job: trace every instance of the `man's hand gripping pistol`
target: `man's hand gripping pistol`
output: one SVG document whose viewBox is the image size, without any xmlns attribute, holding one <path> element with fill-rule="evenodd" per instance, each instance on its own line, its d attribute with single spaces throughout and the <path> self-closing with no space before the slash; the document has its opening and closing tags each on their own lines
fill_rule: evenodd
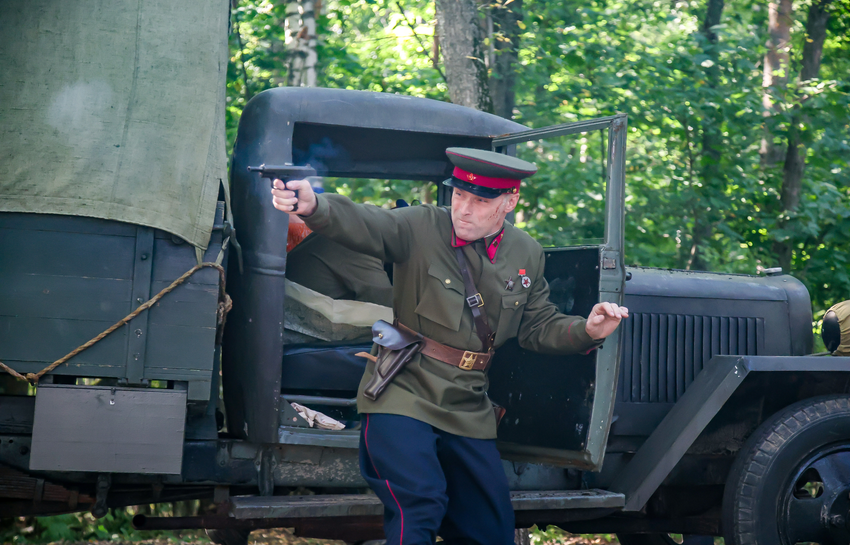
<svg viewBox="0 0 850 545">
<path fill-rule="evenodd" d="M 274 180 L 279 179 L 285 183 L 291 180 L 298 180 L 317 175 L 317 171 L 309 165 L 299 166 L 290 164 L 278 165 L 268 165 L 262 164 L 257 167 L 247 166 L 248 171 L 257 172 L 264 178 L 268 179 L 274 189 Z M 298 190 L 295 191 L 295 198 L 298 199 Z M 297 211 L 297 202 L 292 211 Z"/>
</svg>

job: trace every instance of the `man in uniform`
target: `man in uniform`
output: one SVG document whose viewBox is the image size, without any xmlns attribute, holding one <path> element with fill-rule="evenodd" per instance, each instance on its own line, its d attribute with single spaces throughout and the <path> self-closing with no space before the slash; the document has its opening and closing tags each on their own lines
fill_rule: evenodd
<svg viewBox="0 0 850 545">
<path fill-rule="evenodd" d="M 306 181 L 275 182 L 274 207 L 290 214 L 295 206 L 310 228 L 354 250 L 394 264 L 394 315 L 397 322 L 425 337 L 425 348 L 413 357 L 376 400 L 363 394 L 375 371 L 375 364 L 368 364 L 358 394 L 358 408 L 363 420 L 360 447 L 361 473 L 385 506 L 384 526 L 388 544 L 433 544 L 439 534 L 447 544 L 513 544 L 514 516 L 507 482 L 495 444 L 497 422 L 487 392 L 486 370 L 493 350 L 514 336 L 526 350 L 563 354 L 587 352 L 598 347 L 628 314 L 627 309 L 608 303 L 596 304 L 587 319 L 560 314 L 548 299 L 548 286 L 544 277 L 544 252 L 538 243 L 504 219 L 518 204 L 520 180 L 536 172 L 534 164 L 496 153 L 464 148 L 448 148 L 447 155 L 455 166 L 452 177 L 443 183 L 453 188 L 451 210 L 428 205 L 392 210 L 356 204 L 341 195 L 314 195 Z M 468 275 L 479 293 L 467 294 L 457 249 L 462 253 Z M 494 336 L 480 336 L 481 315 Z"/>
</svg>

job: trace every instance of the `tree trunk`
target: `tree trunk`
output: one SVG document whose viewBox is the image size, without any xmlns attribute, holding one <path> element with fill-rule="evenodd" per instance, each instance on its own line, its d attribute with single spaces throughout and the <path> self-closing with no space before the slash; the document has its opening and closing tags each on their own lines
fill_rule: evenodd
<svg viewBox="0 0 850 545">
<path fill-rule="evenodd" d="M 516 68 L 518 60 L 519 40 L 520 29 L 518 23 L 522 18 L 522 0 L 514 0 L 508 4 L 506 0 L 502 0 L 491 5 L 491 13 L 494 29 L 491 39 L 494 49 L 494 54 L 490 65 L 492 76 L 489 82 L 494 114 L 511 120 L 515 101 L 515 94 L 514 89 L 516 78 Z"/>
<path fill-rule="evenodd" d="M 287 86 L 297 86 L 315 87 L 317 79 L 316 75 L 317 53 L 316 23 L 315 14 L 316 8 L 319 4 L 311 0 L 289 0 L 286 5 L 285 33 L 288 56 L 287 69 Z"/>
<path fill-rule="evenodd" d="M 794 108 L 788 132 L 788 146 L 784 164 L 780 201 L 783 215 L 787 212 L 793 211 L 799 206 L 807 150 L 807 146 L 802 137 L 800 125 L 808 125 L 808 119 L 801 113 L 799 103 Z M 809 8 L 806 25 L 806 40 L 803 50 L 801 71 L 799 81 L 803 83 L 818 77 L 829 14 L 827 9 L 831 0 L 817 0 Z M 793 250 L 788 239 L 775 242 L 774 249 L 780 266 L 787 272 L 791 270 Z M 782 220 L 780 226 L 786 223 Z"/>
<path fill-rule="evenodd" d="M 721 132 L 722 114 L 717 105 L 706 104 L 702 106 L 703 113 L 700 166 L 699 171 L 702 182 L 702 193 L 709 194 L 722 190 L 723 178 L 720 167 L 722 140 Z M 709 270 L 709 265 L 704 256 L 704 247 L 711 238 L 714 222 L 719 212 L 706 205 L 707 199 L 699 198 L 694 209 L 694 224 L 691 250 L 686 268 L 697 270 Z M 713 28 L 720 23 L 725 0 L 709 0 L 700 32 L 706 37 L 705 53 L 712 59 L 712 64 L 705 68 L 705 79 L 709 88 L 716 89 L 720 76 L 719 58 L 716 47 L 718 36 Z"/>
<path fill-rule="evenodd" d="M 782 159 L 785 150 L 783 146 L 775 144 L 770 118 L 779 112 L 775 102 L 782 101 L 789 75 L 790 31 L 792 23 L 793 11 L 792 0 L 781 0 L 769 3 L 769 14 L 767 52 L 764 58 L 763 83 L 764 92 L 763 99 L 764 114 L 765 118 L 764 134 L 761 145 L 760 152 L 762 165 L 769 166 L 779 163 Z"/>
<path fill-rule="evenodd" d="M 450 97 L 453 103 L 488 112 L 494 111 L 490 95 L 487 68 L 485 64 L 484 33 L 479 20 L 476 0 L 437 0 L 436 6 L 440 45 L 442 51 Z"/>
</svg>

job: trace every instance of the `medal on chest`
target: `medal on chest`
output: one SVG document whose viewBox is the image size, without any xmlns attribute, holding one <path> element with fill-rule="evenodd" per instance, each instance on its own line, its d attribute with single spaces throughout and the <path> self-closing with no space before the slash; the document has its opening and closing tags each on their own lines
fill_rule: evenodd
<svg viewBox="0 0 850 545">
<path fill-rule="evenodd" d="M 519 272 L 520 282 L 523 288 L 529 288 L 531 285 L 531 280 L 526 274 L 526 269 L 520 269 Z"/>
<path fill-rule="evenodd" d="M 506 285 L 505 287 L 507 291 L 512 291 L 515 285 L 515 283 L 513 280 L 512 276 L 508 276 L 510 278 L 506 279 Z"/>
</svg>

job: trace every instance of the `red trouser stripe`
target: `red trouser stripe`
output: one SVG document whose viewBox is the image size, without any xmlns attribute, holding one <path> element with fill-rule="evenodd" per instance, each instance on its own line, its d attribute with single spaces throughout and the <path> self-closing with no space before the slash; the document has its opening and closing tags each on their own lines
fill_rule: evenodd
<svg viewBox="0 0 850 545">
<path fill-rule="evenodd" d="M 367 454 L 375 472 L 379 479 L 382 478 L 376 467 L 373 460 L 369 449 L 368 442 L 369 414 L 366 414 L 366 427 L 364 431 L 364 440 L 367 452 Z"/>
<path fill-rule="evenodd" d="M 402 545 L 403 541 L 404 518 L 402 509 L 390 486 L 389 480 L 385 480 L 387 487 L 393 498 L 396 502 L 399 509 L 401 522 L 400 525 L 400 539 L 399 544 Z"/>
<path fill-rule="evenodd" d="M 399 544 L 402 545 L 403 537 L 404 518 L 402 509 L 399 502 L 396 497 L 391 488 L 389 481 L 385 480 L 386 485 L 389 491 L 396 503 L 398 507 L 400 515 L 400 539 Z M 377 469 L 372 458 L 370 451 L 369 452 L 368 439 L 369 414 L 366 414 L 366 426 L 364 430 L 364 440 L 367 452 L 367 454 L 375 472 L 379 479 L 381 478 L 380 474 Z"/>
</svg>

